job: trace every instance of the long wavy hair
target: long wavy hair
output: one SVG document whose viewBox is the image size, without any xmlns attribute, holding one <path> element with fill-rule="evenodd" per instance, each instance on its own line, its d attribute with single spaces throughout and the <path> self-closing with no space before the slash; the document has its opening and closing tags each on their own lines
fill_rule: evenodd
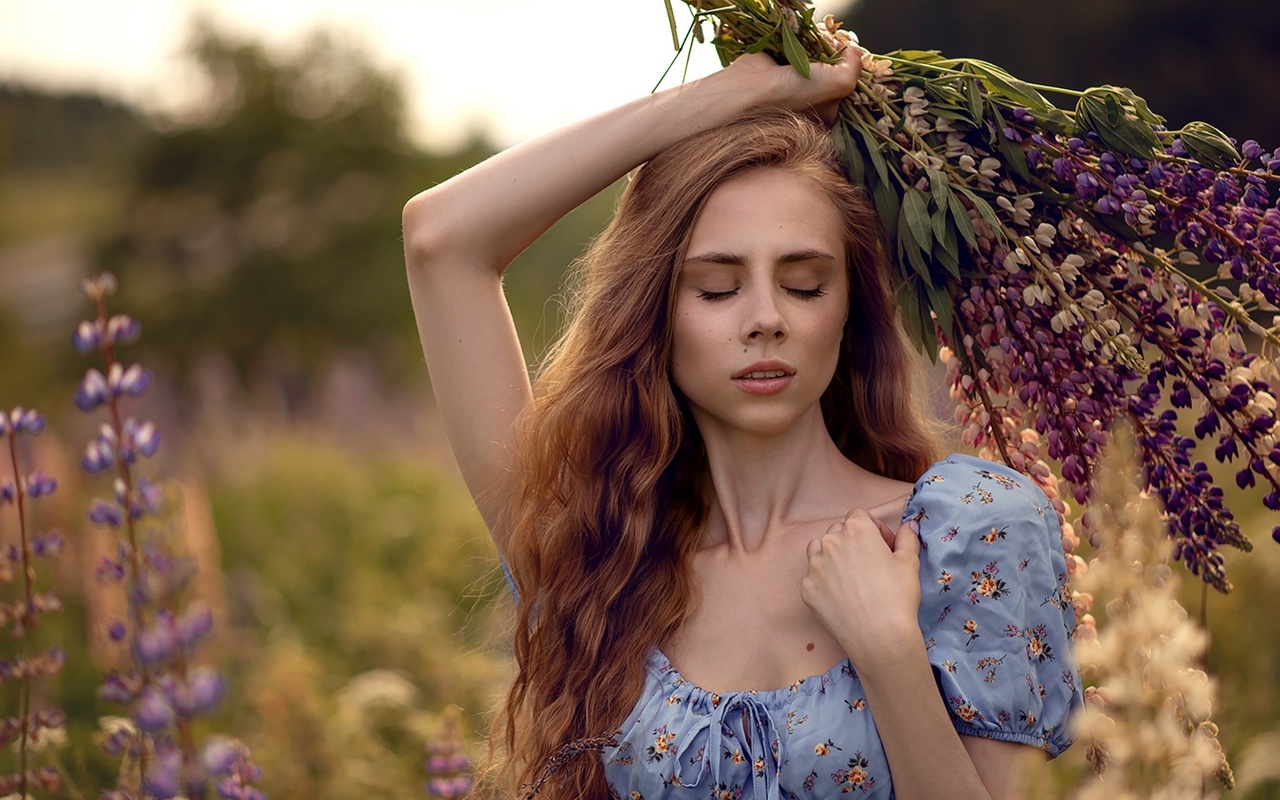
<svg viewBox="0 0 1280 800">
<path fill-rule="evenodd" d="M 506 554 L 519 597 L 513 644 L 518 671 L 494 728 L 493 742 L 507 753 L 496 783 L 508 791 L 531 782 L 548 762 L 574 743 L 618 729 L 639 697 L 646 655 L 669 638 L 687 618 L 695 594 L 688 564 L 708 514 L 707 461 L 701 438 L 670 376 L 671 328 L 677 276 L 697 216 L 713 189 L 738 174 L 761 168 L 788 170 L 826 192 L 844 220 L 851 304 L 835 377 L 820 400 L 826 426 L 843 455 L 870 471 L 912 482 L 938 457 L 940 428 L 920 404 L 923 371 L 899 323 L 875 212 L 863 195 L 846 181 L 829 134 L 815 119 L 783 112 L 759 113 L 685 140 L 639 168 L 620 199 L 614 219 L 578 263 L 578 285 L 567 330 L 549 354 L 535 383 L 535 397 L 517 429 L 510 545 Z M 571 760 L 538 796 L 568 800 L 609 797 L 598 753 Z"/>
</svg>

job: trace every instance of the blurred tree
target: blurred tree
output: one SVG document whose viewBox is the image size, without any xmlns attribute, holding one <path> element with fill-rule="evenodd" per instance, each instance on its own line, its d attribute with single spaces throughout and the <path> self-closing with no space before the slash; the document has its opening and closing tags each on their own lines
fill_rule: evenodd
<svg viewBox="0 0 1280 800">
<path fill-rule="evenodd" d="M 190 53 L 205 80 L 206 100 L 191 118 L 157 136 L 138 160 L 121 229 L 105 248 L 104 261 L 120 273 L 128 297 L 121 303 L 139 309 L 162 361 L 179 374 L 206 351 L 221 350 L 245 371 L 262 366 L 266 351 L 284 368 L 304 374 L 337 345 L 374 345 L 404 331 L 411 316 L 400 265 L 399 210 L 410 176 L 420 181 L 427 167 L 405 138 L 402 90 L 395 78 L 377 69 L 359 49 L 318 32 L 294 56 L 276 61 L 257 43 L 238 41 L 198 22 Z"/>
<path fill-rule="evenodd" d="M 1170 0 L 1155 5 L 1145 0 L 1046 0 L 1032 4 L 1010 0 L 971 0 L 962 4 L 946 0 L 864 0 L 852 3 L 842 16 L 870 49 L 878 53 L 900 48 L 937 49 L 948 55 L 978 57 L 994 62 L 1022 79 L 1077 89 L 1103 84 L 1125 85 L 1141 95 L 1174 126 L 1201 119 L 1242 140 L 1252 138 L 1269 147 L 1280 146 L 1280 83 L 1271 78 L 1280 72 L 1280 54 L 1274 29 L 1275 5 L 1271 0 L 1220 0 L 1211 4 L 1193 0 Z M 1070 98 L 1054 99 L 1061 104 L 1070 104 Z"/>
<path fill-rule="evenodd" d="M 131 108 L 115 100 L 87 93 L 49 93 L 29 87 L 0 83 L 0 173 L 11 178 L 14 172 L 46 171 L 67 168 L 108 167 L 128 161 L 149 132 L 142 118 Z"/>
</svg>

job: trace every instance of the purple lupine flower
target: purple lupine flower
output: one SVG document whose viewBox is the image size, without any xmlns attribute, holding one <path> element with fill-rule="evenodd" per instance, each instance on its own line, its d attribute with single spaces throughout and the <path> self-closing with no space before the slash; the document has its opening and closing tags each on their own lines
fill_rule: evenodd
<svg viewBox="0 0 1280 800">
<path fill-rule="evenodd" d="M 120 451 L 122 459 L 131 464 L 136 460 L 136 456 L 140 454 L 145 457 L 153 456 L 159 445 L 160 437 L 153 422 L 138 423 L 134 417 L 128 417 L 122 425 Z"/>
<path fill-rule="evenodd" d="M 119 506 L 100 499 L 93 499 L 89 513 L 89 519 L 97 524 L 118 527 L 122 521 L 122 514 Z"/>
<path fill-rule="evenodd" d="M 146 733 L 157 733 L 169 727 L 175 719 L 175 712 L 164 692 L 154 686 L 148 686 L 143 689 L 134 707 L 133 718 L 139 729 Z"/>
<path fill-rule="evenodd" d="M 42 470 L 36 470 L 27 477 L 26 484 L 26 491 L 29 496 L 34 499 L 50 495 L 57 489 L 57 481 Z"/>
<path fill-rule="evenodd" d="M 217 708 L 226 692 L 226 683 L 218 672 L 210 668 L 198 668 L 192 671 L 188 679 L 189 707 L 186 712 L 190 715 L 197 715 L 208 714 Z"/>
<path fill-rule="evenodd" d="M 89 369 L 86 374 L 77 391 L 75 402 L 79 410 L 87 412 L 106 402 L 109 390 L 105 377 L 95 369 Z"/>
<path fill-rule="evenodd" d="M 116 456 L 114 447 L 110 442 L 99 440 L 88 442 L 81 463 L 82 467 L 87 473 L 94 474 L 105 471 L 114 465 Z"/>
<path fill-rule="evenodd" d="M 80 355 L 85 355 L 98 349 L 102 340 L 102 332 L 96 322 L 82 321 L 77 327 L 73 335 L 73 346 Z"/>
<path fill-rule="evenodd" d="M 186 611 L 177 624 L 177 634 L 184 647 L 191 648 L 199 641 L 211 633 L 214 625 L 213 612 L 206 606 L 194 605 Z"/>
<path fill-rule="evenodd" d="M 99 581 L 106 582 L 118 582 L 124 579 L 125 573 L 125 567 L 123 562 L 104 557 L 99 563 L 96 569 L 96 577 Z"/>
<path fill-rule="evenodd" d="M 117 363 L 112 365 L 108 373 L 107 382 L 111 392 L 116 396 L 126 395 L 137 396 L 142 394 L 150 384 L 151 378 L 151 373 L 139 364 L 135 364 L 125 369 Z"/>
<path fill-rule="evenodd" d="M 137 340 L 140 334 L 140 325 L 134 318 L 128 315 L 120 314 L 111 317 L 107 323 L 107 338 L 114 344 L 124 344 L 131 343 Z"/>
<path fill-rule="evenodd" d="M 109 622 L 107 630 L 108 636 L 112 642 L 118 643 L 124 640 L 128 633 L 128 629 L 126 623 L 122 620 L 118 619 L 114 619 Z"/>
<path fill-rule="evenodd" d="M 147 795 L 158 800 L 170 800 L 179 793 L 183 763 L 183 755 L 176 745 L 167 742 L 156 746 L 156 751 L 149 763 L 145 783 Z"/>
<path fill-rule="evenodd" d="M 132 703 L 137 697 L 142 688 L 142 678 L 136 674 L 114 671 L 107 674 L 98 688 L 97 693 L 102 699 L 117 703 L 122 705 Z"/>
<path fill-rule="evenodd" d="M 67 542 L 58 530 L 51 530 L 42 535 L 37 535 L 32 538 L 32 551 L 35 555 L 46 558 L 52 558 L 58 555 Z"/>
<path fill-rule="evenodd" d="M 152 666 L 168 659 L 179 645 L 171 616 L 162 613 L 158 618 L 137 631 L 134 641 L 135 655 L 144 666 Z"/>
</svg>

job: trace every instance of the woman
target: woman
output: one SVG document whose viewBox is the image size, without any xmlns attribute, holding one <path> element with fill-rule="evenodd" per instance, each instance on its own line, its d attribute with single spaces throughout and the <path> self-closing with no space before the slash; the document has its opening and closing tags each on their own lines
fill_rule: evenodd
<svg viewBox="0 0 1280 800">
<path fill-rule="evenodd" d="M 515 646 L 518 671 L 500 722 L 507 748 L 508 794 L 591 737 L 612 736 L 604 751 L 575 758 L 542 797 L 790 797 L 1023 798 L 1032 765 L 1066 746 L 1065 715 L 1079 695 L 1065 653 L 1070 621 L 1057 519 L 1041 491 L 1015 472 L 962 455 L 938 462 L 935 432 L 915 402 L 915 362 L 896 320 L 872 210 L 842 178 L 826 131 L 810 113 L 832 119 L 836 102 L 856 87 L 861 51 L 851 44 L 838 65 L 813 65 L 809 81 L 763 56 L 747 56 L 708 78 L 650 96 L 512 149 L 410 200 L 404 214 L 406 255 L 413 306 L 442 419 L 465 479 L 513 577 L 518 606 Z M 532 389 L 500 284 L 504 267 L 561 216 L 642 163 L 620 202 L 615 219 L 583 260 L 584 285 L 572 320 Z"/>
</svg>

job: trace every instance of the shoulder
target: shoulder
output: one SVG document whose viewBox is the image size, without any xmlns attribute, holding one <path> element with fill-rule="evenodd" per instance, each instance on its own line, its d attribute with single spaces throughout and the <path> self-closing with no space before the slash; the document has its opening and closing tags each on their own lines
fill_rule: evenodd
<svg viewBox="0 0 1280 800">
<path fill-rule="evenodd" d="M 1051 517 L 1056 523 L 1056 513 L 1047 497 L 1031 478 L 1014 470 L 1006 465 L 963 453 L 954 453 L 934 463 L 915 483 L 907 503 L 907 517 L 934 507 L 944 507 L 950 510 L 972 509 L 973 516 L 986 516 L 994 512 L 1005 514 L 1030 514 L 1038 518 Z"/>
<path fill-rule="evenodd" d="M 983 604 L 991 611 L 1013 596 L 1061 611 L 1070 607 L 1060 517 L 1043 491 L 1030 478 L 1003 465 L 965 454 L 956 454 L 936 462 L 916 483 L 904 512 L 904 518 L 917 520 L 920 527 L 922 582 L 936 582 L 934 600 L 945 605 L 957 594 L 966 606 Z M 931 598 L 925 593 L 926 606 Z"/>
</svg>

